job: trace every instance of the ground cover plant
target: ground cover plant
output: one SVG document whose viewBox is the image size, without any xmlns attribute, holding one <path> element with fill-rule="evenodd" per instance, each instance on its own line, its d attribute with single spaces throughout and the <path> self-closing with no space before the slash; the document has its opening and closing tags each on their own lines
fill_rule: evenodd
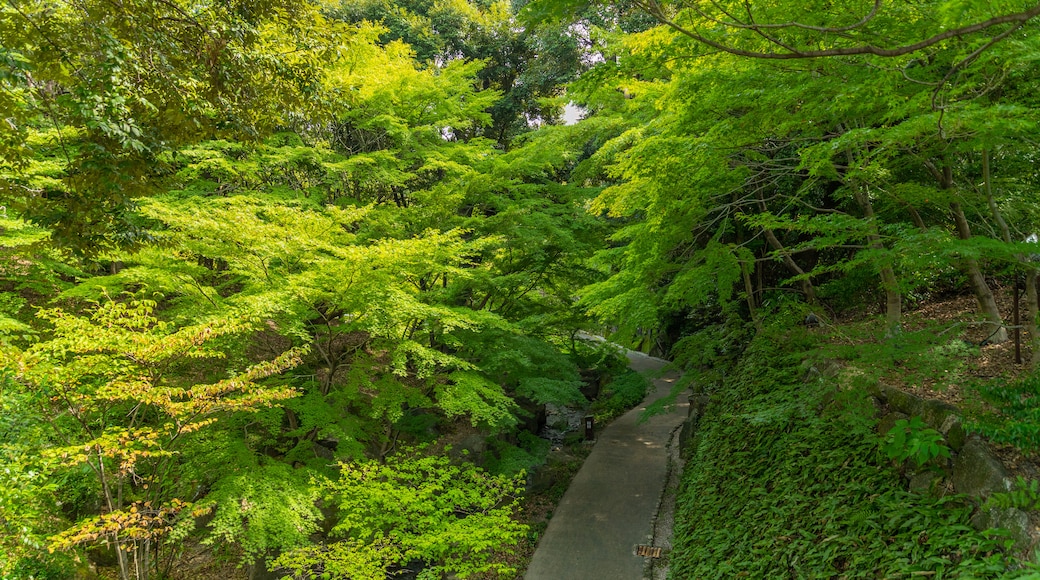
<svg viewBox="0 0 1040 580">
<path fill-rule="evenodd" d="M 807 378 L 802 361 L 817 340 L 789 319 L 779 320 L 751 343 L 727 380 L 710 390 L 711 403 L 691 447 L 680 495 L 670 573 L 673 578 L 899 577 L 974 578 L 1030 577 L 1036 570 L 1015 570 L 1021 565 L 1008 551 L 1009 544 L 999 533 L 975 531 L 968 522 L 975 505 L 965 498 L 953 495 L 939 498 L 906 490 L 885 450 L 886 440 L 876 432 L 873 406 L 862 389 L 846 390 L 832 379 Z"/>
</svg>

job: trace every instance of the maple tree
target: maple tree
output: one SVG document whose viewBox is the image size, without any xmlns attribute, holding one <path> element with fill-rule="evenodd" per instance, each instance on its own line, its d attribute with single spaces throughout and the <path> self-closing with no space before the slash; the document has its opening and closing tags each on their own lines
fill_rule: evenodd
<svg viewBox="0 0 1040 580">
<path fill-rule="evenodd" d="M 444 443 L 462 425 L 493 441 L 492 450 L 522 450 L 532 408 L 583 403 L 589 376 L 618 366 L 613 356 L 582 344 L 579 331 L 597 331 L 640 350 L 666 353 L 709 385 L 777 315 L 880 309 L 878 357 L 907 346 L 904 311 L 937 290 L 971 292 L 979 303 L 978 338 L 1000 342 L 1013 326 L 994 298 L 1000 286 L 1025 277 L 1025 327 L 1039 362 L 1035 200 L 1036 6 L 1027 2 L 853 3 L 500 1 L 184 2 L 11 2 L 0 8 L 0 349 L 0 575 L 69 575 L 86 545 L 109 544 L 125 579 L 167 573 L 185 542 L 218 548 L 236 564 L 314 574 L 376 576 L 416 559 L 441 574 L 511 573 L 488 555 L 491 543 L 512 544 L 523 530 L 512 520 L 518 483 L 499 457 L 478 465 L 413 446 Z M 565 126 L 559 114 L 568 100 L 583 119 Z M 452 489 L 451 499 L 416 484 L 419 479 Z M 381 507 L 392 500 L 408 507 L 403 519 Z"/>
<path fill-rule="evenodd" d="M 300 350 L 289 350 L 274 358 L 212 382 L 185 381 L 183 366 L 227 357 L 215 344 L 220 338 L 249 330 L 249 320 L 217 319 L 176 329 L 152 316 L 153 303 L 148 301 L 110 302 L 100 305 L 89 317 L 73 315 L 56 308 L 39 314 L 54 326 L 53 338 L 38 342 L 6 364 L 38 414 L 51 428 L 50 440 L 56 443 L 41 450 L 41 467 L 55 473 L 85 465 L 94 476 L 103 500 L 103 513 L 79 521 L 50 539 L 49 550 L 103 542 L 116 548 L 122 578 L 147 578 L 152 568 L 150 558 L 190 505 L 183 498 L 191 485 L 177 476 L 189 458 L 183 452 L 185 441 L 229 413 L 252 412 L 296 395 L 290 387 L 264 387 L 257 382 L 300 363 Z"/>
</svg>

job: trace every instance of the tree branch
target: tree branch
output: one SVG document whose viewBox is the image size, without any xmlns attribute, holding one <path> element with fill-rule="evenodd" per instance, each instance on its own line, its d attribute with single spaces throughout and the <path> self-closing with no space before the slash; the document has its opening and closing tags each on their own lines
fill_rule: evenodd
<svg viewBox="0 0 1040 580">
<path fill-rule="evenodd" d="M 793 21 L 783 23 L 763 24 L 757 23 L 747 24 L 737 21 L 727 22 L 712 18 L 699 9 L 694 8 L 701 16 L 708 20 L 721 25 L 734 28 L 758 30 L 765 29 L 773 29 L 794 28 L 831 34 L 837 34 L 854 30 L 867 24 L 876 17 L 882 3 L 882 0 L 875 0 L 870 12 L 855 24 L 839 27 L 828 27 L 809 25 Z M 721 11 L 732 18 L 732 16 L 723 10 L 717 3 L 713 2 Z M 745 4 L 750 17 L 750 5 L 745 0 Z M 752 18 L 749 22 L 753 22 Z"/>
<path fill-rule="evenodd" d="M 798 50 L 779 43 L 775 43 L 787 52 L 766 52 L 742 49 L 713 40 L 679 24 L 667 16 L 658 0 L 634 0 L 633 4 L 641 9 L 664 25 L 702 44 L 733 55 L 761 59 L 782 60 L 861 55 L 870 54 L 883 57 L 896 57 L 916 52 L 952 38 L 957 38 L 985 30 L 1003 24 L 1016 24 L 1020 27 L 1040 14 L 1040 3 L 1025 11 L 994 17 L 984 21 L 944 31 L 914 43 L 890 48 L 876 46 L 871 44 L 815 50 Z M 780 28 L 786 25 L 768 25 L 733 23 L 722 22 L 722 24 L 735 28 L 750 29 L 760 33 L 762 28 Z M 820 32 L 835 33 L 851 30 L 864 24 L 874 17 L 875 10 L 854 26 L 835 29 L 821 28 Z M 1007 35 L 1008 30 L 994 37 L 993 42 L 997 42 Z M 798 26 L 794 23 L 787 23 L 792 27 L 814 30 L 807 25 Z M 713 22 L 719 21 L 708 18 Z"/>
</svg>

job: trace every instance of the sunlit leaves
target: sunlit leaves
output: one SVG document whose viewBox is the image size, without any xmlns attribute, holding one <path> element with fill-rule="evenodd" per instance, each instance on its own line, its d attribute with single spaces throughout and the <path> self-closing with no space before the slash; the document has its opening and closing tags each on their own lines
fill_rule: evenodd
<svg viewBox="0 0 1040 580">
<path fill-rule="evenodd" d="M 282 554 L 273 563 L 278 569 L 290 572 L 293 578 L 307 578 L 330 579 L 337 578 L 376 578 L 386 575 L 388 569 L 403 560 L 401 550 L 390 541 L 385 539 L 375 542 L 364 542 L 356 540 L 343 540 L 328 544 L 315 545 L 298 548 Z"/>
<path fill-rule="evenodd" d="M 172 530 L 175 521 L 181 511 L 190 506 L 179 500 L 173 498 L 168 504 L 160 506 L 152 506 L 150 502 L 137 502 L 125 508 L 81 521 L 71 528 L 51 538 L 50 550 L 69 550 L 80 545 L 98 544 L 104 541 L 111 541 L 119 545 L 118 549 L 129 551 L 133 545 L 158 538 Z"/>
<path fill-rule="evenodd" d="M 512 571 L 504 564 L 490 560 L 489 552 L 515 545 L 526 531 L 526 527 L 512 519 L 520 480 L 489 474 L 470 464 L 454 465 L 446 457 L 402 454 L 382 463 L 370 461 L 341 464 L 339 478 L 322 483 L 322 488 L 330 503 L 337 508 L 337 523 L 331 533 L 342 540 L 325 546 L 292 551 L 280 557 L 275 564 L 292 570 L 300 577 L 317 577 L 332 570 L 380 570 L 384 575 L 387 566 L 421 559 L 436 571 L 453 573 L 463 578 L 478 572 L 506 573 Z"/>
<path fill-rule="evenodd" d="M 321 515 L 316 503 L 318 491 L 302 474 L 281 463 L 268 463 L 219 478 L 212 491 L 197 508 L 203 510 L 213 510 L 214 516 L 208 523 L 210 533 L 204 543 L 211 544 L 235 544 L 242 549 L 246 563 L 253 563 L 273 552 L 295 548 L 308 544 L 308 537 L 317 531 Z"/>
<path fill-rule="evenodd" d="M 475 372 L 458 371 L 448 375 L 447 380 L 434 388 L 438 398 L 439 405 L 449 417 L 469 416 L 474 425 L 484 425 L 497 429 L 513 426 L 516 422 L 514 401 L 504 393 L 500 385 Z"/>
<path fill-rule="evenodd" d="M 98 541 L 112 542 L 121 550 L 151 550 L 148 543 L 168 533 L 185 504 L 174 496 L 182 441 L 188 435 L 210 427 L 219 418 L 237 412 L 254 412 L 296 395 L 292 388 L 264 386 L 258 382 L 300 363 L 301 350 L 289 350 L 277 357 L 207 383 L 198 373 L 185 374 L 180 365 L 188 361 L 224 358 L 224 352 L 212 345 L 222 337 L 250 331 L 253 325 L 245 319 L 222 318 L 180 329 L 153 317 L 154 302 L 107 302 L 97 307 L 88 318 L 56 309 L 41 312 L 41 318 L 53 324 L 53 336 L 4 361 L 62 445 L 44 448 L 41 456 L 51 472 L 84 464 L 93 473 L 104 492 L 105 513 L 81 521 L 52 539 L 51 549 L 64 550 Z"/>
</svg>

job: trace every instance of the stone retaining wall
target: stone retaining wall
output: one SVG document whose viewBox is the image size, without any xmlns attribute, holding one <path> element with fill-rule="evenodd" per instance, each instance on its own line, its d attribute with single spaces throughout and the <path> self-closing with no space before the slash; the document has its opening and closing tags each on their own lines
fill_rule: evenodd
<svg viewBox="0 0 1040 580">
<path fill-rule="evenodd" d="M 991 494 L 1010 491 L 1013 483 L 1004 464 L 992 451 L 987 443 L 976 435 L 968 435 L 962 423 L 962 416 L 957 408 L 945 402 L 918 397 L 895 388 L 877 384 L 867 390 L 878 401 L 879 410 L 885 403 L 889 411 L 879 420 L 878 433 L 884 437 L 900 418 L 919 417 L 929 426 L 942 434 L 953 455 L 942 467 L 941 471 L 927 470 L 906 473 L 909 488 L 924 493 L 940 493 L 948 489 L 974 498 L 979 506 L 971 522 L 977 529 L 1004 528 L 1010 531 L 1016 551 L 1026 552 L 1037 544 L 1036 532 L 1027 514 L 1020 509 L 983 509 L 984 502 Z"/>
</svg>

